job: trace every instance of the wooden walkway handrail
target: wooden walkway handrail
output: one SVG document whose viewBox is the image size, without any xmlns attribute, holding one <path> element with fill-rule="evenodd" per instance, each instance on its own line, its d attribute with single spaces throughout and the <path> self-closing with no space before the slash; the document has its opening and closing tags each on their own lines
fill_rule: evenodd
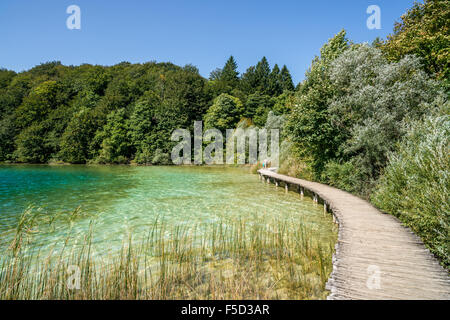
<svg viewBox="0 0 450 320">
<path fill-rule="evenodd" d="M 304 189 L 312 193 L 312 197 L 317 201 L 323 201 L 325 208 L 330 210 L 339 225 L 338 241 L 333 259 L 333 269 L 327 284 L 327 288 L 330 292 L 329 299 L 443 299 L 450 300 L 450 280 L 448 272 L 444 269 L 416 235 L 407 228 L 401 225 L 400 221 L 392 216 L 381 212 L 366 201 L 347 192 L 322 184 L 279 174 L 267 169 L 258 170 L 261 179 L 298 187 L 301 194 Z"/>
</svg>

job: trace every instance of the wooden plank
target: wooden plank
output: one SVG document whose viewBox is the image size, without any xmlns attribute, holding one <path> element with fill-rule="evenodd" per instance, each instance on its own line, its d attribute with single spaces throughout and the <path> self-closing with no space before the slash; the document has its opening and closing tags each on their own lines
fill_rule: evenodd
<svg viewBox="0 0 450 320">
<path fill-rule="evenodd" d="M 298 186 L 299 191 L 303 194 L 303 189 L 308 190 L 323 201 L 327 209 L 331 211 L 339 227 L 338 241 L 333 259 L 333 269 L 327 284 L 327 289 L 331 292 L 328 299 L 441 299 L 446 300 L 450 299 L 450 278 L 448 272 L 442 268 L 420 239 L 407 228 L 401 225 L 400 221 L 394 217 L 381 212 L 368 202 L 344 191 L 322 184 L 279 174 L 269 170 L 262 169 L 257 172 L 265 179 L 271 178 L 292 185 Z"/>
</svg>

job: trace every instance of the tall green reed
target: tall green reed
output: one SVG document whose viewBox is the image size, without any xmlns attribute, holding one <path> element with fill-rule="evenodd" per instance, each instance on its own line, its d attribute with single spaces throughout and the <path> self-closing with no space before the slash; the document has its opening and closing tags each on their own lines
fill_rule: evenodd
<svg viewBox="0 0 450 320">
<path fill-rule="evenodd" d="M 71 228 L 76 224 L 79 211 L 58 218 L 69 230 L 64 238 L 47 251 L 36 247 L 33 238 L 33 232 L 37 232 L 39 223 L 51 221 L 50 225 L 55 224 L 55 217 L 43 218 L 29 208 L 19 220 L 15 235 L 10 247 L 0 259 L 0 299 L 322 299 L 326 297 L 325 284 L 332 268 L 332 257 L 335 238 L 324 240 L 316 234 L 312 227 L 305 224 L 301 218 L 284 219 L 250 219 L 226 220 L 207 224 L 167 226 L 160 217 L 151 222 L 144 238 L 135 241 L 131 232 L 123 239 L 120 249 L 101 256 L 97 254 L 93 239 L 97 231 L 93 222 L 79 245 L 71 246 L 74 234 Z M 70 272 L 72 265 L 79 271 L 80 287 L 73 289 L 68 284 L 69 279 L 75 275 Z"/>
</svg>

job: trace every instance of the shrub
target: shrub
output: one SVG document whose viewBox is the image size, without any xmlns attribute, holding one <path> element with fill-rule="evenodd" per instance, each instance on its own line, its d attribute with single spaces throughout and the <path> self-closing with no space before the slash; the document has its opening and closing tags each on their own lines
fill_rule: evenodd
<svg viewBox="0 0 450 320">
<path fill-rule="evenodd" d="M 152 163 L 152 164 L 157 165 L 166 165 L 171 164 L 170 158 L 169 154 L 164 152 L 160 149 L 156 149 L 153 156 Z"/>
<path fill-rule="evenodd" d="M 346 51 L 331 63 L 330 78 L 334 88 L 333 96 L 329 99 L 328 112 L 334 127 L 338 129 L 339 135 L 341 141 L 336 158 L 332 160 L 344 163 L 349 161 L 356 171 L 352 172 L 353 185 L 346 188 L 366 197 L 387 163 L 388 153 L 394 150 L 397 142 L 405 135 L 409 122 L 419 119 L 431 111 L 430 104 L 440 93 L 438 83 L 430 78 L 422 69 L 419 58 L 412 56 L 407 56 L 398 62 L 388 62 L 383 56 L 380 50 L 366 45 L 354 45 L 351 49 Z"/>
<path fill-rule="evenodd" d="M 422 238 L 427 247 L 440 259 L 446 268 L 450 268 L 449 228 L 450 214 L 450 160 L 449 153 L 450 117 L 447 111 L 445 115 L 427 117 L 424 121 L 414 124 L 398 148 L 397 152 L 391 154 L 389 163 L 372 197 L 373 203 L 383 210 L 396 216 Z"/>
<path fill-rule="evenodd" d="M 351 192 L 355 192 L 355 183 L 357 171 L 353 164 L 350 162 L 340 163 L 335 161 L 331 161 L 326 164 L 324 173 L 322 177 L 322 180 L 327 182 L 329 185 Z"/>
</svg>

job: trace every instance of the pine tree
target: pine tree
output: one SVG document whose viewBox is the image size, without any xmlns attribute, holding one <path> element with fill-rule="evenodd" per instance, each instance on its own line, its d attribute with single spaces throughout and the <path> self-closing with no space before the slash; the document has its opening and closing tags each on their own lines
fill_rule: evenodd
<svg viewBox="0 0 450 320">
<path fill-rule="evenodd" d="M 267 94 L 268 94 L 272 96 L 277 96 L 281 94 L 283 90 L 282 86 L 280 70 L 277 64 L 276 63 L 270 74 L 268 79 L 268 83 Z"/>
<path fill-rule="evenodd" d="M 258 84 L 255 67 L 251 65 L 242 76 L 241 80 L 240 89 L 247 94 L 251 94 L 255 92 L 256 92 L 256 88 Z"/>
<path fill-rule="evenodd" d="M 256 65 L 255 71 L 257 83 L 257 89 L 262 92 L 265 92 L 267 89 L 269 76 L 270 74 L 270 67 L 266 57 L 263 57 L 260 62 Z"/>
<path fill-rule="evenodd" d="M 228 83 L 232 86 L 234 87 L 240 79 L 238 77 L 239 73 L 237 70 L 237 64 L 233 56 L 230 56 L 221 72 L 220 79 L 222 81 L 224 81 Z"/>
<path fill-rule="evenodd" d="M 280 76 L 281 80 L 280 78 L 281 85 L 283 92 L 284 90 L 293 91 L 294 89 L 294 85 L 289 71 L 285 64 L 281 71 Z"/>
</svg>

